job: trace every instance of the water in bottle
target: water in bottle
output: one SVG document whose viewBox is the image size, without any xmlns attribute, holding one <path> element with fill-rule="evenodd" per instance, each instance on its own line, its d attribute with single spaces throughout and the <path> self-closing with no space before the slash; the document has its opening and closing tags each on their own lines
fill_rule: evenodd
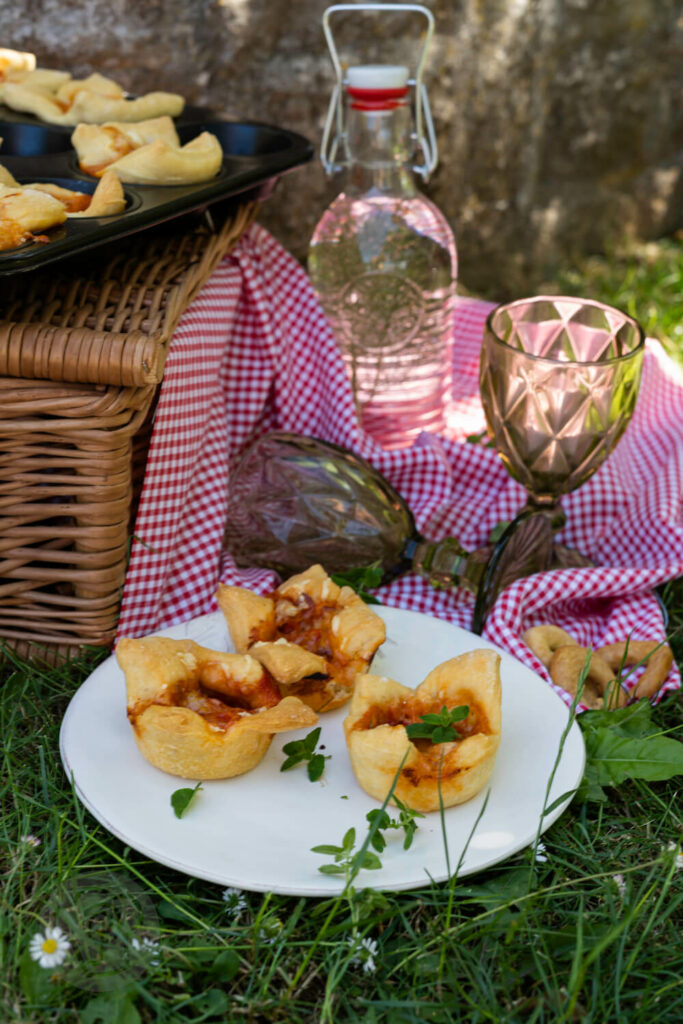
<svg viewBox="0 0 683 1024">
<path fill-rule="evenodd" d="M 346 80 L 348 109 L 346 138 L 348 177 L 345 187 L 323 215 L 311 238 L 308 271 L 346 363 L 362 427 L 386 448 L 406 447 L 422 431 L 444 431 L 451 388 L 451 357 L 453 341 L 453 308 L 457 271 L 457 258 L 452 231 L 440 210 L 416 188 L 412 165 L 413 148 L 407 67 L 367 65 L 348 69 Z"/>
</svg>

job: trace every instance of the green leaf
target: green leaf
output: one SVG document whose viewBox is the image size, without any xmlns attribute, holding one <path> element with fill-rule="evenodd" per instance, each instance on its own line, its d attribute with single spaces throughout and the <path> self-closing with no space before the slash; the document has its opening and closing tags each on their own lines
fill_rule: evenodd
<svg viewBox="0 0 683 1024">
<path fill-rule="evenodd" d="M 645 699 L 631 705 L 609 711 L 585 711 L 577 719 L 584 735 L 603 729 L 608 729 L 624 736 L 644 736 L 657 734 L 661 731 L 651 720 L 652 708 L 649 701 Z"/>
<path fill-rule="evenodd" d="M 405 850 L 409 849 L 412 844 L 415 833 L 418 828 L 417 824 L 412 820 L 408 820 L 403 825 L 405 836 L 403 845 L 403 849 Z"/>
<path fill-rule="evenodd" d="M 375 850 L 379 852 L 379 853 L 383 852 L 386 847 L 386 840 L 382 834 L 378 829 L 373 835 L 371 839 L 371 844 Z"/>
<path fill-rule="evenodd" d="M 375 854 L 368 850 L 363 853 L 360 863 L 360 867 L 367 870 L 376 870 L 381 869 L 382 865 L 380 858 Z"/>
<path fill-rule="evenodd" d="M 162 901 L 158 906 L 159 915 L 168 920 L 173 920 L 183 922 L 186 926 L 189 921 L 193 919 L 193 913 L 189 908 L 186 913 L 182 908 L 176 906 L 166 901 Z"/>
<path fill-rule="evenodd" d="M 468 901 L 481 903 L 488 909 L 494 909 L 504 904 L 523 898 L 528 894 L 530 881 L 528 867 L 519 867 L 504 872 L 491 878 L 480 885 L 466 886 L 458 886 L 456 892 L 462 898 Z"/>
<path fill-rule="evenodd" d="M 652 708 L 648 700 L 642 700 L 635 704 L 611 711 L 586 711 L 577 718 L 584 736 L 587 759 L 585 772 L 575 798 L 579 802 L 606 802 L 608 798 L 602 786 L 617 785 L 628 778 L 639 778 L 651 781 L 668 779 L 683 772 L 683 743 L 660 735 L 661 730 L 651 721 Z"/>
<path fill-rule="evenodd" d="M 352 902 L 359 921 L 360 922 L 374 918 L 379 914 L 387 912 L 390 907 L 390 903 L 386 896 L 381 892 L 372 888 L 365 888 L 358 891 L 352 888 L 349 891 L 349 898 Z"/>
<path fill-rule="evenodd" d="M 313 782 L 319 780 L 323 774 L 325 766 L 325 756 L 321 754 L 314 754 L 310 759 L 307 768 L 308 778 Z"/>
<path fill-rule="evenodd" d="M 674 739 L 660 736 L 633 737 L 620 735 L 607 728 L 588 733 L 585 738 L 587 756 L 597 773 L 598 785 L 618 785 L 626 779 L 642 779 L 650 781 L 662 781 L 683 773 L 683 744 Z"/>
<path fill-rule="evenodd" d="M 200 781 L 192 788 L 182 788 L 174 791 L 171 795 L 170 801 L 176 817 L 181 818 L 191 803 L 196 793 L 203 788 Z"/>
<path fill-rule="evenodd" d="M 308 754 L 312 753 L 315 749 L 319 740 L 321 732 L 321 727 L 317 727 L 307 734 L 302 743 L 304 749 Z"/>
<path fill-rule="evenodd" d="M 390 826 L 392 823 L 391 819 L 388 813 L 378 808 L 372 810 L 366 814 L 366 819 L 372 826 L 377 819 L 379 829 L 384 829 Z"/>
<path fill-rule="evenodd" d="M 334 856 L 338 854 L 342 854 L 345 852 L 343 848 L 337 846 L 324 844 L 322 845 L 314 846 L 310 851 L 326 855 L 330 855 Z"/>
<path fill-rule="evenodd" d="M 355 828 L 351 827 L 345 834 L 342 840 L 342 848 L 344 852 L 350 852 L 355 844 L 356 836 Z"/>
<path fill-rule="evenodd" d="M 89 1001 L 80 1015 L 80 1024 L 141 1024 L 141 1017 L 132 1002 L 132 996 L 127 992 L 120 991 L 101 995 Z"/>
<path fill-rule="evenodd" d="M 343 573 L 331 573 L 331 579 L 339 586 L 350 586 L 366 604 L 378 604 L 382 603 L 374 596 L 368 593 L 368 589 L 374 589 L 380 585 L 384 574 L 381 564 L 378 560 L 367 567 L 352 568 Z"/>
<path fill-rule="evenodd" d="M 238 955 L 232 949 L 226 949 L 220 953 L 215 958 L 210 969 L 210 974 L 219 981 L 226 982 L 232 981 L 239 971 L 240 963 Z"/>
<path fill-rule="evenodd" d="M 326 864 L 318 867 L 319 872 L 327 874 L 345 874 L 345 869 L 342 865 Z"/>
<path fill-rule="evenodd" d="M 318 781 L 324 774 L 325 762 L 332 755 L 324 755 L 314 752 L 321 735 L 321 727 L 316 727 L 302 740 L 291 741 L 282 747 L 282 752 L 289 755 L 280 767 L 280 771 L 287 771 L 299 763 L 307 762 L 307 773 L 310 781 Z"/>
<path fill-rule="evenodd" d="M 202 1019 L 223 1015 L 228 1011 L 229 1003 L 226 993 L 218 989 L 210 989 L 202 993 L 195 1003 L 196 1008 L 205 1015 Z"/>
<path fill-rule="evenodd" d="M 23 954 L 20 961 L 19 978 L 22 990 L 29 1004 L 47 1002 L 55 987 L 51 981 L 51 974 L 53 973 L 50 969 L 42 968 L 37 961 L 32 960 L 28 948 Z"/>
<path fill-rule="evenodd" d="M 299 755 L 304 755 L 306 748 L 304 741 L 300 740 L 294 740 L 296 741 L 291 741 L 283 745 L 282 750 L 284 753 L 295 757 Z"/>
<path fill-rule="evenodd" d="M 409 807 L 405 804 L 394 794 L 393 798 L 394 802 L 401 812 L 401 821 L 403 821 L 404 816 L 411 820 L 411 821 L 416 818 L 425 818 L 425 814 L 417 811 Z"/>
<path fill-rule="evenodd" d="M 464 720 L 469 713 L 469 707 L 464 705 L 458 706 L 450 710 L 444 705 L 440 713 L 428 713 L 421 716 L 417 721 L 406 726 L 406 732 L 410 740 L 419 739 L 430 739 L 433 744 L 457 741 L 461 738 L 455 727 L 457 722 Z"/>
<path fill-rule="evenodd" d="M 589 801 L 603 803 L 608 801 L 607 795 L 598 781 L 598 770 L 596 766 L 587 761 L 583 776 L 575 795 L 575 801 L 579 803 L 584 803 Z"/>
</svg>

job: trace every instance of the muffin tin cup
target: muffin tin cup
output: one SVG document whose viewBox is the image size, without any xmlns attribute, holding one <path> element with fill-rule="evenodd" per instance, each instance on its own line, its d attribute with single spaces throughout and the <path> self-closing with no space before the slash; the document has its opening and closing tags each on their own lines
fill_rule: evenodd
<svg viewBox="0 0 683 1024">
<path fill-rule="evenodd" d="M 202 108 L 188 108 L 184 116 L 176 119 L 176 129 L 183 145 L 204 131 L 215 133 L 225 153 L 221 172 L 209 181 L 190 185 L 143 185 L 123 183 L 127 207 L 122 213 L 106 217 L 67 219 L 66 223 L 45 233 L 50 242 L 28 242 L 17 248 L 0 251 L 0 276 L 31 270 L 188 213 L 202 210 L 219 201 L 235 197 L 264 198 L 270 194 L 280 175 L 310 161 L 314 148 L 306 138 L 285 129 L 257 122 L 234 122 L 221 120 Z M 18 115 L 0 106 L 0 163 L 22 184 L 49 181 L 73 190 L 94 193 L 98 180 L 81 172 L 70 140 L 73 129 L 43 124 L 27 115 Z"/>
</svg>

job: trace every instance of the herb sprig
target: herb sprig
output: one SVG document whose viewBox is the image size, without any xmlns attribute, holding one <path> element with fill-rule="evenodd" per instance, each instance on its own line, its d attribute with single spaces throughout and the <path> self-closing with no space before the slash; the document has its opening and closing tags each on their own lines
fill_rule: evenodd
<svg viewBox="0 0 683 1024">
<path fill-rule="evenodd" d="M 331 579 L 339 586 L 350 586 L 366 604 L 382 604 L 375 596 L 368 592 L 381 584 L 384 573 L 380 562 L 376 561 L 368 566 L 349 569 L 342 573 L 331 573 Z"/>
<path fill-rule="evenodd" d="M 411 809 L 401 801 L 394 794 L 393 799 L 400 811 L 398 819 L 393 819 L 385 810 L 375 809 L 367 813 L 366 820 L 372 825 L 377 820 L 377 829 L 371 837 L 371 844 L 380 854 L 386 848 L 386 840 L 382 832 L 388 829 L 404 830 L 403 850 L 408 850 L 412 844 L 415 833 L 418 828 L 415 818 L 424 818 L 424 814 Z"/>
<path fill-rule="evenodd" d="M 361 869 L 376 870 L 382 867 L 380 857 L 368 850 L 360 850 L 355 853 L 356 831 L 352 826 L 344 835 L 341 846 L 326 844 L 316 846 L 311 848 L 313 852 L 334 857 L 334 862 L 319 866 L 318 870 L 325 874 L 340 874 L 349 877 L 353 871 Z"/>
<path fill-rule="evenodd" d="M 317 727 L 308 734 L 304 739 L 292 741 L 283 746 L 282 751 L 288 756 L 281 766 L 280 771 L 286 771 L 303 762 L 307 762 L 307 773 L 310 781 L 314 782 L 319 780 L 322 776 L 325 768 L 325 761 L 330 759 L 331 755 L 324 755 L 316 751 L 321 732 L 321 727 Z"/>
<path fill-rule="evenodd" d="M 456 741 L 461 739 L 456 729 L 456 724 L 466 718 L 469 713 L 469 706 L 461 705 L 450 710 L 444 705 L 440 713 L 428 713 L 421 716 L 419 720 L 406 726 L 406 732 L 410 740 L 419 739 L 429 739 L 434 744 Z"/>
</svg>

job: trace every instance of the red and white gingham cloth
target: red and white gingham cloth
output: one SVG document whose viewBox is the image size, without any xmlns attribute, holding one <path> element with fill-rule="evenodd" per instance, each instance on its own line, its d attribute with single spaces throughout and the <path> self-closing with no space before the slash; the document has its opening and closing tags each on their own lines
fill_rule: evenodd
<svg viewBox="0 0 683 1024">
<path fill-rule="evenodd" d="M 326 439 L 361 453 L 385 475 L 411 506 L 419 530 L 427 537 L 457 536 L 468 549 L 485 542 L 497 522 L 512 519 L 527 498 L 524 489 L 511 479 L 494 450 L 464 440 L 485 428 L 476 379 L 484 321 L 491 305 L 472 299 L 458 299 L 454 327 L 454 399 L 447 436 L 422 435 L 409 449 L 387 453 L 359 429 L 341 359 L 304 270 L 262 227 L 253 225 L 184 314 L 174 336 L 165 369 L 124 592 L 118 635 L 140 636 L 216 609 L 215 594 L 219 580 L 267 592 L 278 580 L 267 570 L 239 571 L 222 547 L 230 458 L 252 437 L 276 428 Z M 683 574 L 683 376 L 657 342 L 647 342 L 643 380 L 634 417 L 617 449 L 587 484 L 562 500 L 569 522 L 559 538 L 589 556 L 598 567 L 547 572 L 514 582 L 498 599 L 488 619 L 484 635 L 550 681 L 546 671 L 520 638 L 526 627 L 547 621 L 561 625 L 583 645 L 594 647 L 626 639 L 665 639 L 664 622 L 651 588 Z M 382 603 L 428 613 L 469 629 L 474 599 L 465 590 L 439 591 L 412 573 L 381 588 Z M 664 690 L 680 687 L 679 671 L 674 666 Z"/>
</svg>

